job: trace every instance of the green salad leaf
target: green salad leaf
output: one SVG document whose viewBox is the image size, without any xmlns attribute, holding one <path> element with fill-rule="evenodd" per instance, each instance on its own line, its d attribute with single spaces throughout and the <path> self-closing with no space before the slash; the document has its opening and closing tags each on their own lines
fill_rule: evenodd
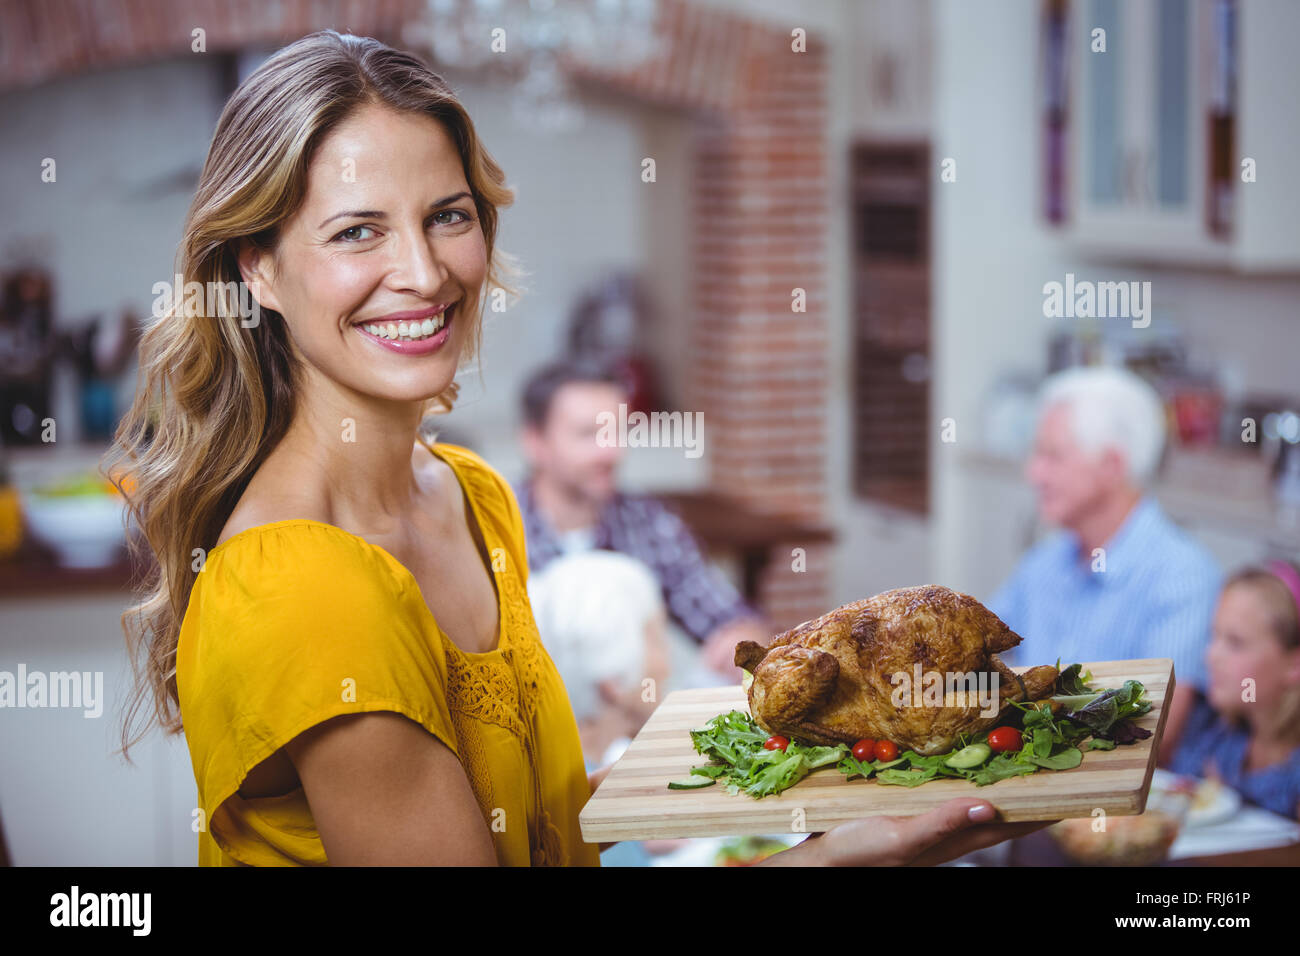
<svg viewBox="0 0 1300 956">
<path fill-rule="evenodd" d="M 1091 672 L 1083 672 L 1081 663 L 1074 663 L 1058 674 L 1055 689 L 1056 695 L 1079 695 L 1093 693 L 1087 683 L 1091 678 Z M 1060 662 L 1058 657 L 1057 663 L 1058 671 Z"/>
<path fill-rule="evenodd" d="M 791 740 L 784 751 L 765 749 L 763 745 L 770 737 L 745 713 L 734 710 L 711 719 L 704 727 L 690 731 L 695 750 L 713 760 L 712 764 L 692 768 L 691 772 L 725 782 L 729 793 L 743 792 L 756 798 L 779 793 L 793 785 L 813 770 L 838 763 L 849 751 L 845 745 L 829 746 L 806 745 Z"/>
<path fill-rule="evenodd" d="M 1106 735 L 1117 722 L 1147 713 L 1151 708 L 1151 703 L 1143 699 L 1144 687 L 1137 680 L 1127 680 L 1121 688 L 1105 691 L 1079 709 L 1070 711 L 1065 717 L 1084 725 L 1094 734 Z"/>
</svg>

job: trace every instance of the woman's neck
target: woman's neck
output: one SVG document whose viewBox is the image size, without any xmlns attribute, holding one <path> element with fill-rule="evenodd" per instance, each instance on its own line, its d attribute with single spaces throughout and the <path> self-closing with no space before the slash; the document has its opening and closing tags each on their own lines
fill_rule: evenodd
<svg viewBox="0 0 1300 956">
<path fill-rule="evenodd" d="M 393 519 L 401 519 L 416 509 L 423 490 L 414 467 L 419 419 L 419 403 L 386 404 L 382 407 L 370 407 L 356 401 L 356 397 L 335 397 L 303 403 L 288 431 L 273 453 L 283 474 L 296 475 L 327 504 L 337 523 L 347 526 L 379 529 Z"/>
</svg>

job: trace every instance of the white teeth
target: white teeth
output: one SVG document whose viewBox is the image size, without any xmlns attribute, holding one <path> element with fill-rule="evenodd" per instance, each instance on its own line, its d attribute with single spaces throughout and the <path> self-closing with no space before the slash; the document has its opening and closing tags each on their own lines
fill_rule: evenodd
<svg viewBox="0 0 1300 956">
<path fill-rule="evenodd" d="M 371 334 L 382 338 L 393 339 L 401 338 L 409 341 L 424 338 L 436 333 L 444 327 L 446 316 L 450 307 L 435 317 L 418 322 L 406 322 L 378 324 L 373 323 L 364 325 L 364 329 Z"/>
</svg>

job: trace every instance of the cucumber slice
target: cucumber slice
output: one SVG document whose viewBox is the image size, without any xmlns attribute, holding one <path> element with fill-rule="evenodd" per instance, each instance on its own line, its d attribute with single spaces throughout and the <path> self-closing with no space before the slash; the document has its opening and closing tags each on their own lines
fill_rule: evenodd
<svg viewBox="0 0 1300 956">
<path fill-rule="evenodd" d="M 668 783 L 668 788 L 677 790 L 700 789 L 714 785 L 716 780 L 697 775 L 687 778 L 673 780 Z"/>
<path fill-rule="evenodd" d="M 955 769 L 972 769 L 984 763 L 991 756 L 992 750 L 986 743 L 976 743 L 966 747 L 949 757 L 944 762 L 946 766 Z"/>
</svg>

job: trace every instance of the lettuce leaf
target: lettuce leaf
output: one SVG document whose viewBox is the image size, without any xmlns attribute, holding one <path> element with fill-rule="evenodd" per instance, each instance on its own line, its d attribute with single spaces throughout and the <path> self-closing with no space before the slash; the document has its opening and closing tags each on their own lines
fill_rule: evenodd
<svg viewBox="0 0 1300 956">
<path fill-rule="evenodd" d="M 1127 680 L 1122 687 L 1105 691 L 1083 707 L 1069 712 L 1064 717 L 1084 725 L 1095 735 L 1104 735 L 1119 721 L 1144 714 L 1151 709 L 1151 703 L 1143 699 L 1144 686 L 1136 680 Z"/>
<path fill-rule="evenodd" d="M 1040 756 L 1036 754 L 1025 754 L 1025 760 L 1034 765 L 1052 770 L 1065 770 L 1072 769 L 1080 765 L 1083 755 L 1079 748 L 1070 746 L 1057 753 L 1046 756 Z"/>
<path fill-rule="evenodd" d="M 1093 693 L 1086 682 L 1091 679 L 1091 672 L 1082 672 L 1082 664 L 1074 663 L 1059 673 L 1055 687 L 1054 695 L 1079 695 Z M 1060 661 L 1058 657 L 1057 664 L 1058 670 Z"/>
<path fill-rule="evenodd" d="M 763 746 L 771 735 L 758 726 L 748 714 L 734 710 L 711 719 L 705 726 L 689 731 L 697 752 L 710 758 L 714 763 L 692 769 L 691 773 L 720 780 L 731 794 L 743 792 L 757 798 L 778 793 L 792 786 L 813 770 L 839 762 L 849 750 L 845 745 L 817 746 L 790 741 L 785 750 L 768 750 Z"/>
</svg>

